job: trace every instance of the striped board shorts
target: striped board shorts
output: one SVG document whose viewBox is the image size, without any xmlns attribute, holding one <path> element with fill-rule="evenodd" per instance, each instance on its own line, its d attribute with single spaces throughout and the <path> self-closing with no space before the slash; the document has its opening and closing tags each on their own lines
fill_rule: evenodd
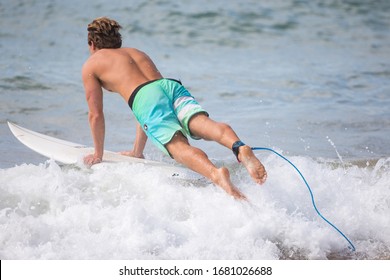
<svg viewBox="0 0 390 280">
<path fill-rule="evenodd" d="M 184 136 L 199 139 L 191 134 L 188 124 L 191 118 L 197 114 L 202 113 L 208 116 L 208 114 L 188 91 L 180 82 L 172 79 L 167 79 L 163 78 L 145 83 L 137 87 L 132 94 L 128 102 L 136 118 L 148 137 L 156 146 L 166 154 L 170 155 L 165 146 L 169 142 L 179 130 Z"/>
</svg>

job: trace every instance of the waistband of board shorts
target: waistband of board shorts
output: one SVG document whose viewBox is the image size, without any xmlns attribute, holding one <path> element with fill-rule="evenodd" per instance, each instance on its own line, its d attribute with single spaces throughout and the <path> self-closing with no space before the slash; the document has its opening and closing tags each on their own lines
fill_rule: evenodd
<svg viewBox="0 0 390 280">
<path fill-rule="evenodd" d="M 160 78 L 162 79 L 151 80 L 141 84 L 142 85 L 137 86 L 130 96 L 129 101 L 128 99 L 128 104 L 132 111 L 132 109 L 134 101 L 135 98 L 140 89 L 147 85 L 157 81 L 165 79 L 173 81 L 178 83 L 182 85 L 181 81 L 176 79 L 170 78 Z"/>
</svg>

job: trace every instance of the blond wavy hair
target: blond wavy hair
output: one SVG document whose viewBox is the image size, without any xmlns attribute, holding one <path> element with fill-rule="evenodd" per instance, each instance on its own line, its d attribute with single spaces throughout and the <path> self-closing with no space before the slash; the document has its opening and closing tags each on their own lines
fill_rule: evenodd
<svg viewBox="0 0 390 280">
<path fill-rule="evenodd" d="M 110 19 L 106 17 L 100 17 L 95 19 L 89 24 L 87 29 L 88 31 L 88 44 L 91 45 L 93 41 L 95 47 L 99 49 L 108 48 L 120 48 L 122 44 L 122 37 L 118 30 L 122 28 L 117 21 Z"/>
</svg>

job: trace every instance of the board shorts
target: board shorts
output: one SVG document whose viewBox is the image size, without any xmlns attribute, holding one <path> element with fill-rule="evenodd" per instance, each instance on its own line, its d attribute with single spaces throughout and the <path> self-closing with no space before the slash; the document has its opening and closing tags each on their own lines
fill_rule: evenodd
<svg viewBox="0 0 390 280">
<path fill-rule="evenodd" d="M 156 146 L 166 154 L 170 155 L 165 145 L 170 142 L 176 133 L 180 132 L 186 137 L 190 137 L 194 139 L 200 139 L 191 134 L 189 127 L 189 122 L 193 116 L 202 113 L 208 116 L 208 114 L 198 103 L 185 87 L 177 80 L 163 78 L 144 83 L 136 88 L 130 97 L 128 103 L 141 127 L 148 137 Z"/>
</svg>

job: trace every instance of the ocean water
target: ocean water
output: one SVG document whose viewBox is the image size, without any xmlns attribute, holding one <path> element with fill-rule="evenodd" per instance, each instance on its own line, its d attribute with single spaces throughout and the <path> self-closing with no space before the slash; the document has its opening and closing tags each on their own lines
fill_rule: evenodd
<svg viewBox="0 0 390 280">
<path fill-rule="evenodd" d="M 307 1 L 290 0 L 264 1 L 249 0 L 235 1 L 145 1 L 116 1 L 0 0 L 0 9 L 0 259 L 390 259 L 390 1 L 339 0 Z M 122 24 L 124 45 L 143 49 L 153 58 L 163 75 L 181 79 L 213 119 L 229 123 L 248 145 L 271 147 L 286 156 L 298 167 L 312 188 L 318 209 L 352 241 L 356 248 L 355 252 L 349 251 L 347 242 L 314 212 L 308 190 L 295 170 L 287 163 L 275 155 L 265 151 L 256 153 L 267 169 L 269 177 L 265 185 L 257 186 L 236 161 L 231 152 L 211 142 L 191 141 L 204 150 L 217 165 L 226 165 L 231 171 L 233 182 L 249 197 L 250 203 L 237 202 L 205 180 L 186 182 L 171 179 L 147 166 L 122 164 L 90 169 L 80 166 L 62 166 L 31 151 L 17 141 L 7 127 L 7 120 L 31 129 L 70 141 L 91 145 L 86 106 L 80 74 L 82 65 L 87 58 L 86 25 L 97 16 L 112 16 Z M 133 115 L 118 95 L 105 93 L 106 149 L 117 151 L 131 148 L 135 132 Z M 149 143 L 144 154 L 150 159 L 172 162 Z"/>
</svg>

